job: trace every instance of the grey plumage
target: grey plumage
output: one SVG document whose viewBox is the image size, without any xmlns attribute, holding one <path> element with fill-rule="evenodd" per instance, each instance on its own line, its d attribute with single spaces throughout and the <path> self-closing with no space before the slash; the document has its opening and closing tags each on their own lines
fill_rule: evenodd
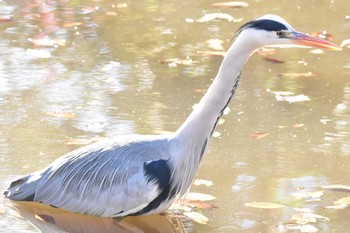
<svg viewBox="0 0 350 233">
<path fill-rule="evenodd" d="M 125 136 L 93 144 L 71 152 L 55 161 L 46 168 L 23 177 L 13 182 L 5 193 L 6 197 L 12 200 L 23 201 L 35 201 L 61 208 L 74 212 L 107 217 L 122 217 L 130 215 L 156 214 L 165 211 L 173 202 L 177 198 L 183 195 L 189 188 L 196 173 L 218 121 L 235 92 L 237 87 L 242 67 L 253 53 L 259 48 L 265 45 L 295 43 L 322 48 L 338 50 L 341 48 L 329 42 L 297 32 L 283 19 L 275 15 L 266 15 L 244 25 L 238 30 L 235 41 L 229 49 L 213 82 L 194 110 L 177 131 L 171 134 L 158 136 L 146 135 Z"/>
</svg>

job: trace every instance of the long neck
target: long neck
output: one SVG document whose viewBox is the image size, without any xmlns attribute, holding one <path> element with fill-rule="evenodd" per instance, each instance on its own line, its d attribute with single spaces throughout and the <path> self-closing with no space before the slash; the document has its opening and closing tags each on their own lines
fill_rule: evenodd
<svg viewBox="0 0 350 233">
<path fill-rule="evenodd" d="M 257 45 L 252 48 L 251 44 L 247 43 L 244 38 L 239 36 L 228 51 L 221 65 L 218 73 L 213 82 L 203 97 L 190 115 L 180 128 L 176 131 L 175 136 L 177 143 L 177 152 L 173 159 L 173 163 L 176 163 L 174 173 L 178 179 L 175 181 L 180 189 L 180 194 L 184 194 L 190 186 L 214 130 L 218 121 L 222 115 L 224 110 L 234 94 L 237 87 L 241 71 L 243 66 L 249 57 L 259 46 Z"/>
<path fill-rule="evenodd" d="M 179 137 L 187 141 L 191 141 L 194 139 L 205 140 L 205 139 L 209 140 L 215 128 L 218 121 L 222 115 L 224 110 L 230 101 L 237 88 L 242 68 L 251 54 L 257 49 L 255 48 L 245 48 L 243 40 L 238 38 L 228 51 L 221 65 L 218 73 L 213 82 L 203 97 L 197 105 L 194 110 L 180 128 L 176 132 Z"/>
</svg>

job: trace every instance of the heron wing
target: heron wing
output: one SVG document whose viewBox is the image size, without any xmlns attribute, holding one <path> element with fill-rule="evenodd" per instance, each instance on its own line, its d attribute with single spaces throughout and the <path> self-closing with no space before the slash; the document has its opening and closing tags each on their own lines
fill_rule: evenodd
<svg viewBox="0 0 350 233">
<path fill-rule="evenodd" d="M 168 150 L 168 140 L 164 138 L 152 138 L 146 137 L 146 139 L 130 139 L 116 140 L 96 143 L 71 152 L 55 161 L 43 171 L 31 175 L 27 181 L 27 187 L 30 182 L 36 183 L 34 201 L 45 203 L 71 211 L 75 212 L 101 216 L 124 216 L 139 212 L 160 195 L 162 191 L 157 183 L 145 174 L 145 165 L 150 162 L 159 160 L 166 161 L 170 158 Z"/>
</svg>

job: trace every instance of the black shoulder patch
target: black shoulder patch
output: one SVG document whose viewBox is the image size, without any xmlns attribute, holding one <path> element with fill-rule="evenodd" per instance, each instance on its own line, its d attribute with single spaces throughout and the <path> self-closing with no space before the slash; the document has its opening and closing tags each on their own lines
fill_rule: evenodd
<svg viewBox="0 0 350 233">
<path fill-rule="evenodd" d="M 148 162 L 144 163 L 144 173 L 148 180 L 148 182 L 155 182 L 159 187 L 161 193 L 143 209 L 137 212 L 130 214 L 130 216 L 136 216 L 145 214 L 151 211 L 156 209 L 165 201 L 175 196 L 176 194 L 174 190 L 171 186 L 171 170 L 167 160 L 157 160 L 156 161 Z"/>
</svg>

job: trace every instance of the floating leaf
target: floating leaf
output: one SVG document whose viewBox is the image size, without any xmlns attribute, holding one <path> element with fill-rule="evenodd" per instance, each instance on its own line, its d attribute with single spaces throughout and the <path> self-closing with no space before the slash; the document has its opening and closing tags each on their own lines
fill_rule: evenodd
<svg viewBox="0 0 350 233">
<path fill-rule="evenodd" d="M 213 182 L 209 180 L 199 179 L 197 179 L 192 183 L 196 186 L 203 185 L 208 187 L 213 185 Z"/>
<path fill-rule="evenodd" d="M 284 77 L 293 77 L 291 78 L 298 77 L 314 77 L 317 75 L 311 72 L 305 72 L 303 73 L 281 73 L 280 75 Z"/>
<path fill-rule="evenodd" d="M 226 52 L 216 51 L 197 51 L 197 54 L 203 56 L 222 56 L 222 57 L 226 55 Z"/>
<path fill-rule="evenodd" d="M 63 25 L 64 28 L 68 28 L 82 25 L 82 23 L 80 22 L 64 22 Z"/>
<path fill-rule="evenodd" d="M 245 206 L 250 207 L 262 209 L 275 209 L 288 207 L 286 206 L 281 204 L 270 202 L 251 202 L 249 203 L 245 203 Z"/>
<path fill-rule="evenodd" d="M 204 16 L 197 20 L 197 22 L 202 23 L 211 21 L 216 20 L 226 20 L 230 22 L 239 22 L 243 20 L 242 18 L 238 19 L 236 19 L 232 16 L 228 14 L 224 13 L 207 13 L 209 14 L 205 14 Z"/>
<path fill-rule="evenodd" d="M 342 198 L 334 202 L 335 205 L 350 205 L 350 196 L 349 196 Z"/>
<path fill-rule="evenodd" d="M 346 204 L 338 204 L 340 205 L 326 206 L 324 207 L 327 209 L 344 209 L 348 207 L 348 205 Z"/>
<path fill-rule="evenodd" d="M 332 185 L 322 186 L 323 190 L 324 189 L 335 191 L 346 192 L 350 192 L 350 186 L 346 185 L 342 185 L 336 184 L 337 185 Z"/>
<path fill-rule="evenodd" d="M 293 103 L 306 101 L 310 101 L 310 98 L 307 96 L 303 94 L 299 94 L 301 95 L 291 96 L 284 96 L 276 95 L 275 97 L 277 101 L 284 101 L 289 103 Z"/>
<path fill-rule="evenodd" d="M 116 16 L 119 14 L 117 12 L 111 11 L 107 11 L 106 14 L 108 16 Z"/>
<path fill-rule="evenodd" d="M 275 58 L 271 57 L 264 57 L 264 60 L 269 62 L 274 63 L 280 64 L 281 63 L 285 63 L 285 61 Z"/>
<path fill-rule="evenodd" d="M 77 114 L 70 112 L 49 112 L 45 113 L 49 116 L 51 116 L 61 118 L 77 118 L 78 116 Z"/>
<path fill-rule="evenodd" d="M 246 2 L 240 1 L 232 1 L 230 2 L 223 2 L 213 3 L 212 6 L 217 7 L 223 7 L 240 8 L 247 7 L 250 5 Z"/>
<path fill-rule="evenodd" d="M 210 201 L 216 199 L 215 197 L 209 194 L 198 193 L 194 192 L 188 192 L 190 193 L 186 193 L 188 194 L 184 196 L 187 201 Z"/>
<path fill-rule="evenodd" d="M 343 47 L 350 47 L 350 39 L 346 39 L 342 41 L 340 46 Z"/>
<path fill-rule="evenodd" d="M 251 135 L 252 140 L 253 139 L 260 139 L 265 137 L 269 135 L 271 133 L 257 131 L 255 132 Z"/>
<path fill-rule="evenodd" d="M 293 123 L 293 128 L 299 128 L 304 127 L 304 124 L 302 123 L 295 123 L 294 125 Z"/>
<path fill-rule="evenodd" d="M 224 48 L 222 44 L 223 44 L 223 41 L 219 39 L 209 39 L 207 42 L 209 48 L 215 50 L 224 50 Z"/>
<path fill-rule="evenodd" d="M 192 212 L 184 212 L 183 214 L 194 221 L 201 224 L 208 224 L 209 220 L 209 218 L 208 218 L 202 214 L 201 213 L 190 211 Z"/>
</svg>

